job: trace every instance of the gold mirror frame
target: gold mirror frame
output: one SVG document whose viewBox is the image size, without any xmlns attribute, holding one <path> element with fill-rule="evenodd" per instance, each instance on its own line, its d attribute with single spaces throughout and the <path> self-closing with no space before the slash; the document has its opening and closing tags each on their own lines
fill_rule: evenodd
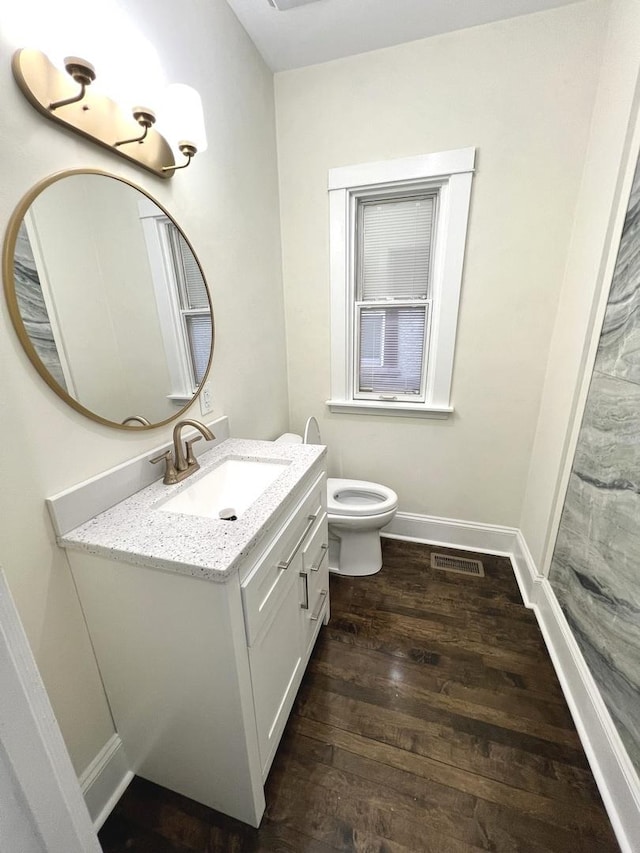
<svg viewBox="0 0 640 853">
<path fill-rule="evenodd" d="M 210 290 L 199 260 L 189 240 L 182 229 L 167 209 L 145 190 L 136 184 L 124 178 L 99 169 L 74 169 L 57 172 L 39 182 L 23 197 L 10 218 L 5 237 L 3 248 L 2 267 L 4 291 L 12 323 L 21 344 L 29 359 L 46 384 L 65 402 L 76 411 L 94 421 L 106 426 L 129 432 L 147 431 L 170 423 L 180 417 L 199 397 L 203 387 L 208 379 L 211 367 L 215 342 L 215 328 L 212 303 Z M 14 258 L 19 229 L 29 208 L 35 199 L 49 186 L 63 179 L 75 175 L 98 175 L 119 181 L 144 195 L 164 213 L 180 232 L 193 255 L 204 281 L 210 305 L 212 330 L 209 358 L 203 378 L 197 390 L 188 403 L 169 418 L 147 425 L 128 425 L 109 420 L 85 407 L 58 384 L 43 363 L 35 349 L 24 325 L 17 297 L 14 272 Z"/>
</svg>

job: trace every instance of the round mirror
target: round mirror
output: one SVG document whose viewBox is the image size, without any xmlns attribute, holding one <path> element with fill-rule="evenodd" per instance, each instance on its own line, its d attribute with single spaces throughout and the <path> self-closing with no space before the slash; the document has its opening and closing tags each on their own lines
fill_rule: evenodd
<svg viewBox="0 0 640 853">
<path fill-rule="evenodd" d="M 200 265 L 184 233 L 166 210 L 141 189 L 121 179 L 96 171 L 75 171 L 55 175 L 36 186 L 21 203 L 11 219 L 4 247 L 4 287 L 13 324 L 30 359 L 51 388 L 75 409 L 102 423 L 126 429 L 139 429 L 164 424 L 179 415 L 197 395 L 210 367 L 213 343 L 213 317 L 209 293 Z"/>
</svg>

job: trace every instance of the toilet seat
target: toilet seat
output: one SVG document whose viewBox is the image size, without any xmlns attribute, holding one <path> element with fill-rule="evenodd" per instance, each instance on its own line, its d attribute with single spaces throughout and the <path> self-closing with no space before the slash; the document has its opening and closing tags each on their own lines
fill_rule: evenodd
<svg viewBox="0 0 640 853">
<path fill-rule="evenodd" d="M 397 494 L 391 489 L 383 485 L 366 481 L 336 478 L 328 478 L 327 483 L 327 511 L 330 516 L 371 517 L 386 513 L 397 507 L 398 499 Z"/>
</svg>

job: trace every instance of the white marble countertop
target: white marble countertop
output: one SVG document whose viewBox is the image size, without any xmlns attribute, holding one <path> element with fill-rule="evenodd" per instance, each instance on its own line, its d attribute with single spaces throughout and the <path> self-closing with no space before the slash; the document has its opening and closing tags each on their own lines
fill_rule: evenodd
<svg viewBox="0 0 640 853">
<path fill-rule="evenodd" d="M 291 445 L 266 441 L 229 439 L 198 457 L 201 469 L 179 484 L 166 486 L 159 480 L 58 538 L 59 545 L 68 549 L 79 550 L 117 560 L 176 572 L 214 581 L 224 581 L 237 571 L 243 560 L 270 531 L 283 520 L 282 511 L 296 488 L 313 470 L 321 472 L 320 462 L 327 449 L 319 445 Z M 279 476 L 237 520 L 233 522 L 158 510 L 163 503 L 204 476 L 227 458 L 287 462 L 287 466 Z"/>
</svg>

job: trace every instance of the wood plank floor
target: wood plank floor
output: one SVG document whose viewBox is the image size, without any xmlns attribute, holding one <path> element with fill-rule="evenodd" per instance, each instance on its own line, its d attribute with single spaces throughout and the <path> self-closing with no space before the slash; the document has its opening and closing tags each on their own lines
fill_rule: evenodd
<svg viewBox="0 0 640 853">
<path fill-rule="evenodd" d="M 105 853 L 246 853 L 357 851 L 368 853 L 468 853 L 479 851 L 534 853 L 607 853 L 619 850 L 533 614 L 523 606 L 508 559 L 483 555 L 486 578 L 469 577 L 430 569 L 430 546 L 384 539 L 384 567 L 376 577 L 356 579 L 332 577 L 332 620 L 322 631 L 267 782 L 267 811 L 258 831 L 137 777 L 99 834 Z"/>
</svg>

